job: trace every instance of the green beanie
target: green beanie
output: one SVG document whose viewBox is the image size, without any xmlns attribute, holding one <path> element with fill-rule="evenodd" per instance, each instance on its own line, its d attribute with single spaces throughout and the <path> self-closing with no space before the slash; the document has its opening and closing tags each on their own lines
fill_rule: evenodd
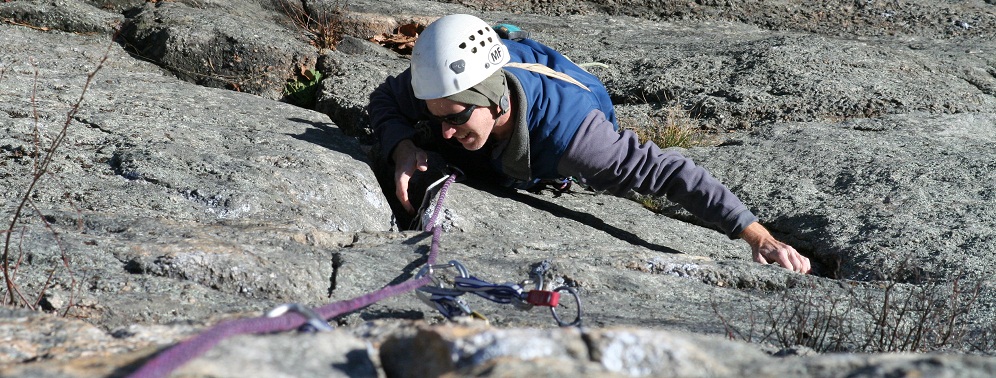
<svg viewBox="0 0 996 378">
<path fill-rule="evenodd" d="M 452 95 L 444 97 L 453 101 L 465 104 L 469 104 L 486 107 L 493 105 L 500 105 L 500 100 L 507 92 L 506 78 L 502 70 L 498 70 L 483 81 L 472 87 Z"/>
</svg>

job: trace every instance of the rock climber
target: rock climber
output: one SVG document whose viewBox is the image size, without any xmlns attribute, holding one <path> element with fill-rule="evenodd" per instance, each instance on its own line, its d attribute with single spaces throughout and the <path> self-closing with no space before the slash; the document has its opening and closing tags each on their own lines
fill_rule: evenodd
<svg viewBox="0 0 996 378">
<path fill-rule="evenodd" d="M 614 109 L 603 83 L 556 51 L 529 38 L 505 39 L 491 25 L 472 15 L 456 14 L 443 17 L 428 25 L 415 44 L 409 68 L 381 84 L 370 96 L 369 115 L 377 143 L 371 151 L 374 167 L 388 194 L 393 188 L 397 201 L 390 200 L 395 214 L 411 216 L 415 212 L 413 178 L 428 170 L 437 153 L 448 163 L 456 165 L 470 176 L 478 175 L 512 188 L 527 189 L 552 183 L 564 185 L 567 179 L 622 197 L 632 191 L 647 195 L 663 196 L 721 230 L 731 238 L 741 238 L 751 246 L 754 262 L 775 264 L 799 273 L 810 273 L 810 261 L 791 246 L 776 239 L 738 197 L 704 169 L 674 150 L 663 150 L 651 142 L 641 144 L 634 132 L 619 131 Z"/>
</svg>

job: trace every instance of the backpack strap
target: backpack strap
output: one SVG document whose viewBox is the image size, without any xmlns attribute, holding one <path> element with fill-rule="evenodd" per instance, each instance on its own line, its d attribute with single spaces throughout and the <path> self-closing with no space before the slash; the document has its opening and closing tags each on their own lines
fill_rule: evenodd
<svg viewBox="0 0 996 378">
<path fill-rule="evenodd" d="M 568 82 L 578 86 L 590 92 L 592 91 L 586 86 L 572 77 L 565 73 L 553 70 L 553 69 L 545 65 L 537 63 L 527 63 L 509 62 L 504 66 L 509 67 L 518 68 L 537 73 Z"/>
</svg>

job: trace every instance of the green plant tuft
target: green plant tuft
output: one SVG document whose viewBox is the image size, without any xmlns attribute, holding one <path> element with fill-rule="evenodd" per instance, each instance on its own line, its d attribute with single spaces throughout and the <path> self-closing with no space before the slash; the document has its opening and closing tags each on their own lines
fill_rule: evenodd
<svg viewBox="0 0 996 378">
<path fill-rule="evenodd" d="M 309 109 L 313 109 L 316 103 L 318 86 L 323 76 L 319 71 L 312 69 L 301 70 L 301 72 L 296 78 L 288 80 L 284 89 L 284 95 L 287 102 L 297 106 Z"/>
</svg>

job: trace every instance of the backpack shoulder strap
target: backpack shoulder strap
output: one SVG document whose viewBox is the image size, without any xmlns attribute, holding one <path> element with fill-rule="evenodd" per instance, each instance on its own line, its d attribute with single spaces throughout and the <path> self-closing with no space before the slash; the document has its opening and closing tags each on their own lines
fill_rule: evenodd
<svg viewBox="0 0 996 378">
<path fill-rule="evenodd" d="M 527 63 L 509 62 L 504 66 L 518 68 L 537 73 L 568 82 L 578 86 L 590 92 L 592 91 L 586 86 L 572 77 L 565 73 L 556 71 L 546 65 L 535 63 Z"/>
</svg>

